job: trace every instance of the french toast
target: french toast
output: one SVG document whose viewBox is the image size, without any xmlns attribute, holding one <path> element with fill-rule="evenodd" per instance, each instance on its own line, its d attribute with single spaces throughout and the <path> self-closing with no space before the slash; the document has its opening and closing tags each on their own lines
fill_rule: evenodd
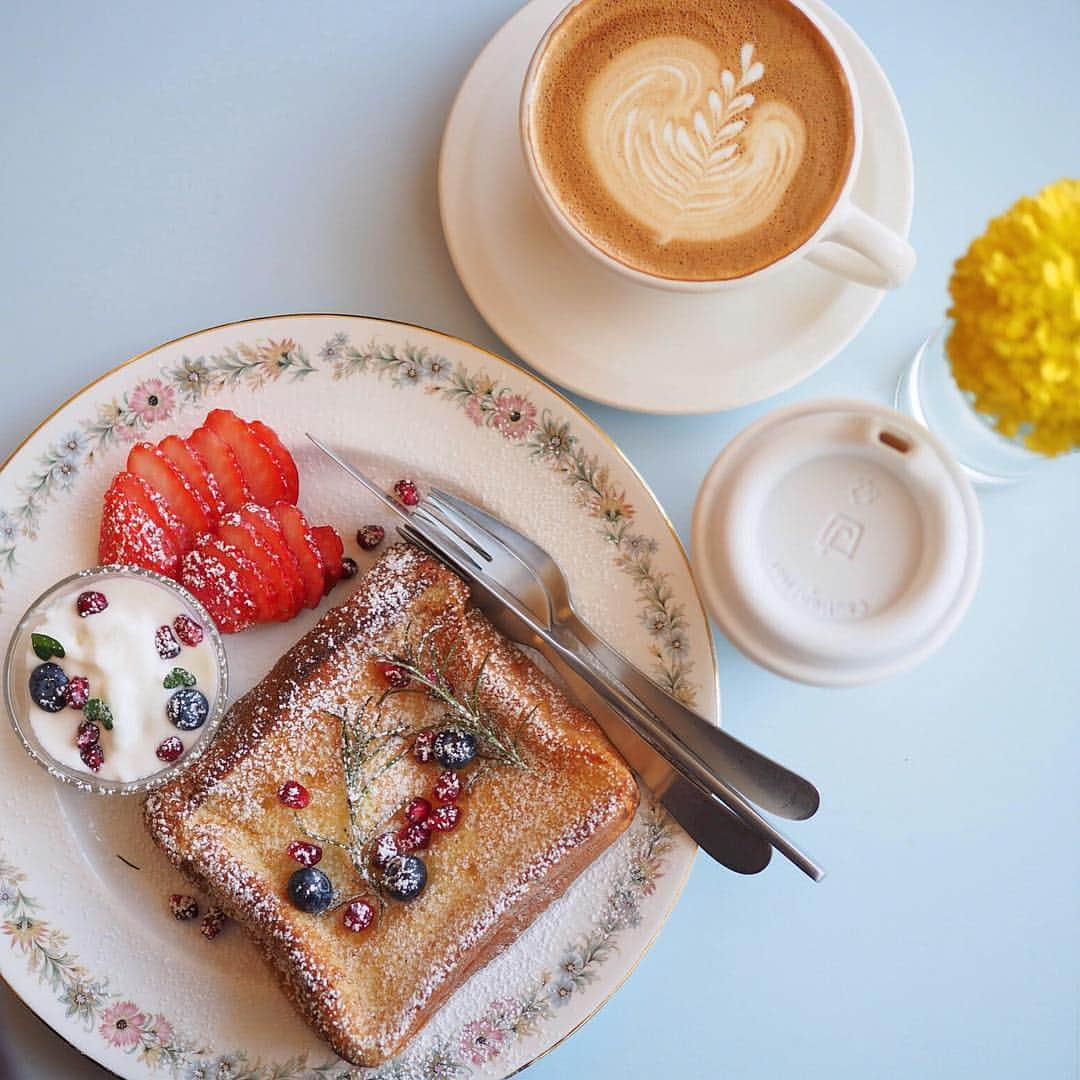
<svg viewBox="0 0 1080 1080">
<path fill-rule="evenodd" d="M 331 611 L 273 667 L 264 680 L 232 706 L 213 747 L 185 773 L 147 798 L 144 820 L 171 861 L 199 885 L 260 944 L 297 1009 L 341 1057 L 357 1065 L 376 1065 L 398 1053 L 449 996 L 474 972 L 517 938 L 630 823 L 639 800 L 636 780 L 597 726 L 468 603 L 468 588 L 454 574 L 409 546 L 388 549 L 345 603 Z M 452 831 L 434 833 L 429 847 L 419 852 L 428 870 L 427 886 L 413 902 L 388 901 L 372 925 L 359 934 L 344 926 L 340 910 L 310 915 L 291 904 L 286 883 L 297 868 L 286 848 L 305 834 L 323 838 L 346 837 L 352 820 L 361 832 L 382 830 L 415 795 L 429 795 L 443 767 L 406 748 L 394 766 L 376 777 L 350 816 L 341 748 L 343 717 L 354 717 L 367 731 L 418 730 L 440 707 L 430 694 L 407 689 L 387 696 L 385 657 L 398 655 L 419 637 L 444 643 L 447 678 L 471 690 L 479 672 L 477 700 L 512 740 L 523 764 L 478 759 L 462 774 L 461 817 Z M 362 883 L 348 853 L 326 842 L 320 866 L 343 894 Z M 311 794 L 306 808 L 292 810 L 279 799 L 280 786 L 293 779 Z"/>
</svg>

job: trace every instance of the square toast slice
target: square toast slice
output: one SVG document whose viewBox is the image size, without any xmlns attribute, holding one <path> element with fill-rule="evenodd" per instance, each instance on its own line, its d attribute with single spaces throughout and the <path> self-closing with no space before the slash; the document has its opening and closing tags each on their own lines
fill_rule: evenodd
<svg viewBox="0 0 1080 1080">
<path fill-rule="evenodd" d="M 144 818 L 153 837 L 171 861 L 227 911 L 263 948 L 295 1006 L 341 1057 L 357 1065 L 376 1065 L 395 1055 L 469 976 L 516 939 L 630 823 L 640 797 L 633 775 L 596 725 L 476 610 L 468 607 L 468 589 L 454 574 L 409 546 L 389 548 L 343 605 L 331 611 L 281 659 L 260 683 L 232 706 L 215 744 L 191 769 L 147 798 Z M 434 834 L 429 849 L 418 852 L 428 867 L 428 885 L 413 903 L 389 902 L 369 929 L 358 933 L 344 927 L 341 909 L 316 916 L 299 911 L 288 899 L 286 885 L 298 865 L 287 855 L 287 845 L 308 833 L 346 839 L 349 817 L 341 752 L 342 716 L 360 715 L 366 730 L 411 729 L 438 721 L 441 707 L 422 691 L 395 693 L 373 708 L 387 688 L 375 658 L 396 653 L 428 631 L 454 648 L 448 672 L 454 685 L 470 687 L 480 668 L 479 701 L 517 741 L 525 766 L 486 761 L 458 802 L 463 814 L 454 831 Z M 406 754 L 375 780 L 362 802 L 360 835 L 402 826 L 401 808 L 417 795 L 429 798 L 441 767 Z M 326 843 L 320 867 L 344 896 L 364 889 L 345 851 Z M 297 812 L 281 804 L 276 793 L 285 780 L 297 780 L 311 791 L 310 805 Z"/>
</svg>

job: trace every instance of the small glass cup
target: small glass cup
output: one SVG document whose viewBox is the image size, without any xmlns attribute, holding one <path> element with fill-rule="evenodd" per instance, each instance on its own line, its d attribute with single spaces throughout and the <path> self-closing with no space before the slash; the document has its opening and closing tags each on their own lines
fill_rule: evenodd
<svg viewBox="0 0 1080 1080">
<path fill-rule="evenodd" d="M 213 740 L 225 711 L 228 693 L 228 673 L 227 658 L 221 636 L 207 611 L 193 595 L 173 580 L 151 571 L 131 566 L 106 565 L 82 570 L 55 583 L 35 600 L 19 620 L 9 644 L 4 665 L 4 694 L 13 729 L 26 751 L 56 779 L 88 792 L 103 795 L 138 795 L 151 791 L 180 774 L 201 757 Z M 88 770 L 73 768 L 59 761 L 46 750 L 29 720 L 29 692 L 27 686 L 26 657 L 31 650 L 30 635 L 41 610 L 58 594 L 70 591 L 73 601 L 78 592 L 115 578 L 142 579 L 173 594 L 183 610 L 198 622 L 204 630 L 204 641 L 213 652 L 216 681 L 209 716 L 199 730 L 197 739 L 178 760 L 146 776 L 127 781 L 104 779 Z"/>
<path fill-rule="evenodd" d="M 946 351 L 946 342 L 953 325 L 952 320 L 946 320 L 920 347 L 900 377 L 895 394 L 895 406 L 912 416 L 942 440 L 974 483 L 985 486 L 1003 486 L 1018 482 L 1053 459 L 1029 449 L 1022 442 L 1023 434 L 1010 439 L 993 428 L 991 422 L 974 408 L 972 396 L 957 386 Z"/>
</svg>

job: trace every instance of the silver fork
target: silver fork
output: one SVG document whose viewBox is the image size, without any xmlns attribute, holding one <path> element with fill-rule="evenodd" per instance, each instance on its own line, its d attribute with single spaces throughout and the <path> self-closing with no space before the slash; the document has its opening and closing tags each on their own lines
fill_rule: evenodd
<svg viewBox="0 0 1080 1080">
<path fill-rule="evenodd" d="M 467 500 L 434 487 L 422 502 L 422 508 L 466 543 L 483 558 L 500 563 L 492 572 L 539 618 L 568 630 L 593 654 L 604 669 L 611 670 L 634 695 L 674 729 L 688 746 L 723 768 L 724 775 L 735 788 L 762 808 L 791 820 L 806 820 L 817 811 L 821 799 L 815 785 L 705 720 L 662 689 L 594 631 L 575 613 L 567 580 L 557 562 L 542 547 Z"/>
<path fill-rule="evenodd" d="M 817 882 L 825 872 L 771 825 L 744 797 L 721 777 L 706 755 L 694 752 L 590 653 L 564 626 L 552 627 L 547 617 L 539 618 L 510 591 L 497 572 L 505 571 L 508 557 L 500 545 L 484 542 L 474 531 L 452 523 L 440 506 L 406 509 L 309 432 L 308 439 L 404 522 L 398 532 L 463 576 L 486 601 L 488 613 L 501 622 L 509 618 L 511 638 L 523 632 L 531 639 L 537 638 L 627 722 L 627 729 L 616 724 L 615 743 L 620 746 L 619 732 L 637 732 L 629 747 L 636 753 L 642 750 L 650 768 L 657 765 L 667 774 L 655 790 L 667 807 L 715 858 L 744 873 L 755 873 L 767 864 L 770 845 Z M 672 785 L 671 771 L 670 765 L 677 771 Z"/>
</svg>

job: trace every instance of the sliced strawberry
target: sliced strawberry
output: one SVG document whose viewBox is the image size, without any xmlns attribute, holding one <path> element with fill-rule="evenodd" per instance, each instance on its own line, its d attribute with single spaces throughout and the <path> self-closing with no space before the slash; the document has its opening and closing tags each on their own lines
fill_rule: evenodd
<svg viewBox="0 0 1080 1080">
<path fill-rule="evenodd" d="M 163 530 L 169 537 L 179 555 L 183 555 L 190 545 L 187 529 L 165 500 L 146 480 L 129 472 L 122 471 L 113 478 L 112 487 L 118 488 L 134 503 L 142 508 L 151 518 L 155 519 Z"/>
<path fill-rule="evenodd" d="M 323 559 L 325 580 L 324 591 L 328 593 L 342 577 L 342 560 L 344 553 L 344 546 L 340 537 L 332 526 L 324 525 L 311 528 L 312 533 Z"/>
<path fill-rule="evenodd" d="M 209 507 L 165 454 L 149 443 L 140 442 L 133 445 L 128 455 L 127 466 L 128 471 L 142 477 L 162 496 L 176 515 L 183 523 L 192 543 L 195 537 L 210 530 L 212 524 Z"/>
<path fill-rule="evenodd" d="M 230 446 L 213 431 L 206 427 L 199 427 L 187 439 L 201 457 L 217 482 L 226 510 L 237 510 L 253 498 L 236 457 Z"/>
<path fill-rule="evenodd" d="M 325 583 L 323 560 L 306 518 L 294 505 L 279 501 L 269 509 L 281 528 L 286 541 L 298 560 L 305 589 L 306 607 L 315 608 L 323 594 Z"/>
<path fill-rule="evenodd" d="M 288 485 L 275 457 L 259 440 L 245 421 L 229 409 L 213 409 L 206 418 L 203 424 L 226 442 L 234 453 L 255 502 L 268 506 L 286 498 Z"/>
<path fill-rule="evenodd" d="M 276 553 L 256 532 L 254 528 L 234 513 L 222 519 L 217 530 L 220 539 L 236 548 L 254 564 L 260 576 L 260 583 L 270 596 L 274 611 L 274 619 L 283 621 L 292 618 L 298 611 L 300 607 L 293 608 L 291 587 Z"/>
<path fill-rule="evenodd" d="M 205 534 L 198 539 L 194 549 L 183 558 L 179 580 L 204 605 L 221 632 L 232 633 L 241 631 L 257 622 L 258 604 L 248 589 L 247 574 L 239 565 L 226 544 L 209 534 Z"/>
<path fill-rule="evenodd" d="M 173 535 L 163 523 L 155 507 L 149 488 L 141 478 L 123 472 L 117 475 L 105 495 L 99 538 L 99 559 L 102 564 L 119 564 L 139 566 L 173 578 L 178 576 L 180 565 L 180 553 Z"/>
<path fill-rule="evenodd" d="M 169 435 L 158 443 L 158 448 L 201 496 L 208 509 L 212 524 L 216 522 L 225 511 L 225 505 L 216 479 L 199 454 L 188 441 L 175 435 Z"/>
<path fill-rule="evenodd" d="M 260 420 L 247 421 L 249 427 L 256 438 L 270 453 L 275 459 L 286 485 L 285 501 L 297 503 L 299 490 L 299 479 L 297 467 L 291 454 L 274 430 Z"/>
<path fill-rule="evenodd" d="M 276 553 L 286 581 L 290 590 L 292 614 L 296 614 L 304 605 L 306 598 L 306 591 L 298 559 L 286 541 L 280 526 L 269 510 L 256 504 L 246 504 L 239 513 L 240 519 L 253 528 L 258 536 Z"/>
</svg>

